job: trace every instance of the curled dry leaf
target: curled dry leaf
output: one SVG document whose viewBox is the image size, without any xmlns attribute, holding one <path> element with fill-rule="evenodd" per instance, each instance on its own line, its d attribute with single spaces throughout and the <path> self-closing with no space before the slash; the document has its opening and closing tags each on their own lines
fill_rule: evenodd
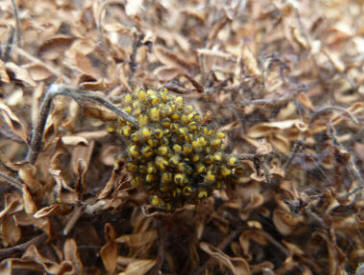
<svg viewBox="0 0 364 275">
<path fill-rule="evenodd" d="M 115 240 L 116 234 L 114 229 L 111 224 L 107 223 L 106 223 L 104 227 L 105 238 L 106 240 L 106 244 L 101 248 L 100 253 L 103 263 L 106 269 L 109 273 L 113 273 L 116 268 L 118 252 L 117 242 L 116 244 Z"/>
<path fill-rule="evenodd" d="M 61 275 L 65 274 L 65 275 L 72 270 L 72 263 L 70 262 L 64 261 L 60 263 L 58 263 L 55 261 L 43 256 L 39 251 L 36 246 L 32 245 L 28 247 L 28 248 L 25 252 L 22 258 L 25 260 L 31 260 L 39 264 L 43 267 L 44 271 L 48 273 L 48 274 Z M 76 274 L 71 274 L 74 275 Z"/>
<path fill-rule="evenodd" d="M 21 198 L 19 194 L 19 193 L 15 194 L 5 196 L 5 205 L 4 209 L 0 212 L 0 220 L 5 217 L 17 212 L 21 211 L 23 209 L 23 205 L 21 202 Z"/>
<path fill-rule="evenodd" d="M 40 209 L 35 213 L 34 213 L 33 217 L 37 219 L 43 218 L 51 216 L 63 215 L 68 213 L 71 209 L 71 206 L 64 205 L 60 204 L 53 204 L 49 206 L 46 206 Z"/>
<path fill-rule="evenodd" d="M 25 84 L 30 86 L 31 87 L 36 87 L 36 84 L 29 73 L 28 70 L 22 67 L 21 67 L 14 63 L 10 62 L 9 62 L 5 64 L 7 72 L 10 77 L 11 78 L 22 82 Z"/>
<path fill-rule="evenodd" d="M 200 248 L 209 255 L 215 259 L 220 263 L 226 267 L 235 275 L 246 275 L 250 274 L 249 266 L 245 259 L 241 258 L 242 257 L 237 258 L 233 258 L 229 256 L 217 248 L 213 246 L 210 244 L 203 242 L 200 243 Z"/>
<path fill-rule="evenodd" d="M 284 235 L 288 235 L 294 232 L 295 229 L 298 224 L 304 221 L 304 218 L 301 216 L 295 216 L 291 213 L 282 209 L 281 209 L 276 208 L 273 212 L 273 221 L 275 226 L 280 233 Z"/>
<path fill-rule="evenodd" d="M 1 59 L 0 61 L 0 81 L 5 83 L 9 83 L 10 81 L 10 79 L 6 70 L 6 68 L 5 64 Z"/>
<path fill-rule="evenodd" d="M 0 109 L 3 119 L 7 124 L 13 132 L 13 133 L 19 137 L 20 137 L 26 144 L 28 140 L 27 133 L 27 129 L 24 124 L 11 110 L 4 102 L 0 100 Z"/>
<path fill-rule="evenodd" d="M 72 263 L 72 271 L 70 271 L 70 273 L 75 275 L 79 274 L 83 274 L 83 266 L 80 258 L 76 241 L 73 239 L 67 239 L 64 245 L 64 260 Z"/>
<path fill-rule="evenodd" d="M 21 230 L 19 226 L 15 223 L 14 217 L 10 216 L 3 218 L 1 222 L 1 233 L 2 245 L 6 247 L 15 245 L 20 239 L 21 237 Z"/>
<path fill-rule="evenodd" d="M 37 211 L 37 207 L 27 187 L 27 186 L 24 185 L 23 188 L 23 201 L 25 212 L 30 215 L 32 215 Z"/>
</svg>

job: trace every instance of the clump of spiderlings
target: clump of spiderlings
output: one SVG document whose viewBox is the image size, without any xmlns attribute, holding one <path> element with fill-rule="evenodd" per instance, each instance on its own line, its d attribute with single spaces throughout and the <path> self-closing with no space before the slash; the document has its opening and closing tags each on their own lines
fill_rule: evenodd
<svg viewBox="0 0 364 275">
<path fill-rule="evenodd" d="M 237 158 L 223 154 L 223 141 L 225 137 L 224 133 L 216 131 L 210 126 L 202 126 L 201 118 L 192 105 L 185 105 L 182 97 L 169 94 L 168 90 L 159 91 L 149 90 L 137 90 L 132 94 L 126 94 L 123 99 L 123 110 L 139 120 L 137 127 L 121 118 L 115 129 L 127 142 L 127 158 L 126 167 L 131 176 L 131 185 L 142 186 L 151 196 L 151 203 L 155 206 L 170 211 L 187 203 L 197 203 L 211 194 L 213 190 L 221 188 L 224 183 L 232 177 L 237 163 Z"/>
</svg>

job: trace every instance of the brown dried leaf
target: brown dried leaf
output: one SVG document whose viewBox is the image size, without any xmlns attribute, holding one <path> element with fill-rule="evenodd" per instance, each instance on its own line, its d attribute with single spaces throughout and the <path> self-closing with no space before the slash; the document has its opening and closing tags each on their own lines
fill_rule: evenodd
<svg viewBox="0 0 364 275">
<path fill-rule="evenodd" d="M 75 52 L 74 61 L 76 66 L 83 72 L 93 77 L 97 77 L 97 73 L 93 67 L 93 66 L 91 62 L 86 55 L 83 54 L 78 51 Z"/>
<path fill-rule="evenodd" d="M 114 240 L 115 238 L 115 231 L 111 224 L 107 223 L 106 223 L 104 227 L 105 237 L 106 241 L 107 241 L 105 245 L 101 248 L 100 253 L 103 263 L 106 269 L 109 273 L 113 273 L 116 267 L 118 254 L 118 249 L 117 245 Z"/>
<path fill-rule="evenodd" d="M 333 52 L 326 48 L 324 48 L 323 51 L 329 59 L 331 63 L 338 72 L 342 73 L 346 70 L 345 65 L 340 58 L 339 55 Z"/>
<path fill-rule="evenodd" d="M 258 64 L 253 54 L 247 46 L 243 46 L 241 50 L 241 59 L 243 63 L 246 67 L 249 73 L 255 76 L 261 76 L 261 72 L 258 66 Z"/>
<path fill-rule="evenodd" d="M 23 188 L 23 202 L 26 214 L 32 215 L 37 211 L 37 207 L 27 187 L 27 186 L 24 185 Z"/>
<path fill-rule="evenodd" d="M 119 275 L 123 274 L 124 275 L 141 275 L 145 274 L 155 265 L 157 261 L 156 259 L 152 260 L 145 260 L 133 259 L 127 266 L 126 270 L 124 272 L 120 273 L 119 274 Z"/>
<path fill-rule="evenodd" d="M 10 83 L 10 79 L 6 70 L 6 66 L 4 62 L 1 59 L 0 62 L 0 81 L 6 83 Z"/>
<path fill-rule="evenodd" d="M 200 248 L 220 263 L 226 267 L 235 275 L 246 275 L 250 274 L 249 266 L 247 262 L 243 258 L 239 257 L 234 258 L 230 257 L 226 254 L 217 248 L 213 246 L 210 244 L 203 242 L 200 243 Z"/>
<path fill-rule="evenodd" d="M 19 177 L 26 185 L 32 193 L 36 193 L 40 190 L 42 189 L 42 184 L 38 179 L 36 175 L 37 174 L 37 170 L 36 167 L 30 164 L 24 164 L 19 167 L 19 169 L 18 173 Z"/>
<path fill-rule="evenodd" d="M 154 74 L 160 81 L 164 81 L 166 82 L 171 80 L 175 78 L 180 74 L 180 70 L 176 68 L 172 67 L 164 66 L 160 66 L 154 70 Z"/>
<path fill-rule="evenodd" d="M 14 218 L 15 217 L 9 216 L 3 219 L 1 223 L 1 231 L 2 243 L 5 247 L 14 245 L 20 240 L 21 236 L 21 231 L 19 226 L 15 223 Z"/>
<path fill-rule="evenodd" d="M 156 230 L 150 230 L 152 231 L 148 231 L 139 233 L 124 235 L 123 235 L 115 239 L 115 242 L 120 243 L 126 243 L 128 246 L 133 247 L 144 246 L 149 243 L 151 243 L 155 241 L 157 237 L 157 233 Z"/>
<path fill-rule="evenodd" d="M 47 79 L 51 77 L 53 74 L 47 67 L 40 63 L 34 63 L 26 65 L 24 67 L 29 73 L 31 77 L 34 81 L 42 81 Z"/>
<path fill-rule="evenodd" d="M 301 33 L 299 29 L 297 27 L 291 26 L 291 34 L 294 39 L 303 49 L 308 50 L 309 48 L 309 46 L 305 38 Z"/>
<path fill-rule="evenodd" d="M 158 60 L 165 65 L 170 68 L 177 68 L 182 72 L 186 74 L 190 71 L 192 66 L 191 62 L 188 62 L 188 60 L 184 59 L 173 52 L 161 46 L 158 45 L 153 48 L 154 49 L 154 53 Z"/>
<path fill-rule="evenodd" d="M 34 218 L 39 219 L 37 218 L 41 218 L 57 215 L 61 212 L 60 211 L 61 205 L 59 204 L 52 204 L 52 205 L 44 207 L 39 210 L 35 213 L 33 215 Z"/>
<path fill-rule="evenodd" d="M 41 255 L 36 246 L 32 245 L 28 247 L 22 258 L 27 260 L 31 260 L 34 261 L 42 266 L 45 271 L 49 274 L 55 274 L 60 275 L 72 270 L 72 264 L 69 262 L 61 262 L 63 263 L 59 264 L 56 262 Z"/>
<path fill-rule="evenodd" d="M 26 127 L 21 121 L 11 110 L 1 99 L 0 102 L 0 109 L 3 119 L 14 133 L 16 135 L 22 139 L 26 144 L 28 139 L 27 135 L 27 131 Z"/>
<path fill-rule="evenodd" d="M 299 223 L 303 221 L 303 217 L 302 216 L 298 216 L 296 217 L 292 214 L 282 209 L 276 208 L 273 212 L 273 221 L 275 226 L 279 232 L 283 235 L 288 235 L 292 233 L 295 229 L 295 228 Z"/>
<path fill-rule="evenodd" d="M 302 105 L 308 109 L 313 112 L 315 112 L 315 109 L 310 99 L 307 95 L 308 94 L 303 93 L 299 93 L 296 97 L 296 98 Z"/>
<path fill-rule="evenodd" d="M 9 62 L 5 64 L 8 75 L 10 75 L 10 78 L 18 80 L 23 82 L 31 87 L 35 87 L 37 85 L 36 84 L 29 73 L 28 70 L 22 67 L 21 67 L 14 63 L 10 62 Z"/>
<path fill-rule="evenodd" d="M 76 275 L 77 274 L 83 274 L 83 267 L 80 257 L 76 241 L 73 239 L 67 239 L 64 245 L 64 256 L 65 260 L 73 263 L 73 267 L 71 273 Z"/>
<path fill-rule="evenodd" d="M 61 140 L 65 145 L 80 146 L 78 145 L 88 146 L 88 142 L 86 138 L 78 136 L 73 135 L 71 136 L 62 136 Z"/>
<path fill-rule="evenodd" d="M 5 194 L 5 207 L 0 213 L 0 220 L 4 217 L 12 214 L 12 213 L 21 211 L 23 209 L 23 205 L 21 203 L 21 199 L 19 195 L 17 194 L 18 195 L 10 194 L 12 195 L 7 194 L 6 196 Z"/>
<path fill-rule="evenodd" d="M 39 47 L 38 51 L 40 56 L 45 59 L 49 60 L 53 60 L 58 58 L 62 56 L 64 53 L 71 45 L 74 40 L 74 37 L 63 35 L 58 35 L 51 38 L 46 41 Z"/>
</svg>

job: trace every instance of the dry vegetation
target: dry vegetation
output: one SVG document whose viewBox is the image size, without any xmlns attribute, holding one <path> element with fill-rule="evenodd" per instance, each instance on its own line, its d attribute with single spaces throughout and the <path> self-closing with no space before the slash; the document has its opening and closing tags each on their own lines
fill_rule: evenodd
<svg viewBox="0 0 364 275">
<path fill-rule="evenodd" d="M 364 1 L 268 0 L 255 1 L 219 0 L 152 1 L 92 0 L 2 0 L 0 7 L 0 114 L 0 223 L 0 274 L 324 274 L 364 274 L 364 193 L 363 189 L 364 153 Z M 121 96 L 143 87 L 156 89 L 167 88 L 195 106 L 207 121 L 226 134 L 226 152 L 239 157 L 243 172 L 235 184 L 226 186 L 196 206 L 187 204 L 171 214 L 154 208 L 144 190 L 133 187 L 125 170 L 125 142 L 117 135 L 106 132 L 108 123 L 116 118 L 115 114 L 91 98 L 100 98 L 119 106 Z M 52 82 L 58 88 L 69 87 L 54 99 L 49 113 L 38 112 Z M 34 142 L 37 126 L 43 118 L 47 118 L 41 143 Z"/>
</svg>

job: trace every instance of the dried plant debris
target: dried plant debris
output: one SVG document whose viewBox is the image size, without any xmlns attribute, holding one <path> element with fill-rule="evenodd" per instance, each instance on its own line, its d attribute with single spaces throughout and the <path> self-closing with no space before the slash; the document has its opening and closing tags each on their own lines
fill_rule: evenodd
<svg viewBox="0 0 364 275">
<path fill-rule="evenodd" d="M 362 1 L 239 1 L 235 0 L 193 1 L 91 1 L 4 0 L 0 8 L 0 274 L 313 274 L 364 274 L 364 6 Z"/>
</svg>

